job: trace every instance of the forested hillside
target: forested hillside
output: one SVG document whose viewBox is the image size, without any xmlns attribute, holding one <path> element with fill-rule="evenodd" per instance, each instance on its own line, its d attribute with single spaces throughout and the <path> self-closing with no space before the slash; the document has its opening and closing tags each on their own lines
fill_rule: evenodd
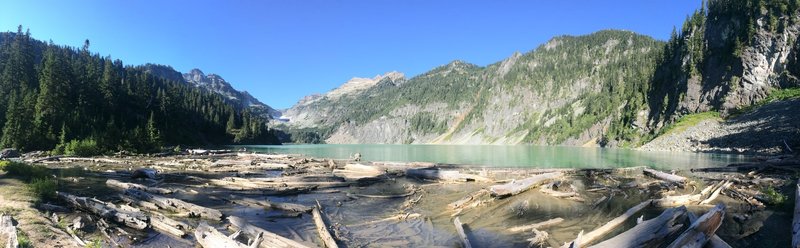
<svg viewBox="0 0 800 248">
<path fill-rule="evenodd" d="M 333 143 L 479 143 L 514 144 L 518 143 L 584 145 L 637 146 L 652 139 L 678 118 L 687 114 L 709 111 L 720 111 L 724 116 L 767 97 L 773 89 L 798 87 L 798 73 L 798 0 L 761 1 L 757 0 L 712 0 L 690 15 L 682 26 L 673 30 L 670 40 L 663 42 L 627 31 L 606 30 L 583 36 L 568 36 L 556 37 L 531 52 L 514 55 L 500 62 L 484 67 L 457 61 L 398 83 L 392 82 L 379 83 L 369 89 L 334 99 L 323 96 L 299 103 L 285 113 L 292 119 L 285 128 L 296 137 L 296 141 L 321 141 Z"/>
<path fill-rule="evenodd" d="M 559 36 L 534 50 L 524 54 L 516 53 L 506 60 L 484 67 L 460 61 L 456 61 L 409 79 L 388 79 L 363 92 L 335 99 L 323 98 L 299 104 L 286 112 L 292 118 L 291 125 L 319 130 L 329 143 L 488 143 L 511 144 L 521 143 L 554 144 L 566 143 L 579 145 L 597 140 L 618 118 L 621 108 L 630 103 L 644 104 L 643 93 L 663 43 L 648 37 L 626 31 L 606 30 L 583 36 Z"/>
<path fill-rule="evenodd" d="M 188 85 L 184 82 L 151 74 L 144 66 L 125 66 L 122 61 L 93 54 L 89 50 L 89 41 L 80 49 L 42 42 L 31 38 L 29 32 L 23 32 L 21 26 L 16 33 L 0 33 L 0 96 L 0 127 L 1 132 L 0 147 L 13 147 L 25 150 L 51 150 L 57 153 L 69 152 L 79 147 L 85 147 L 97 152 L 123 150 L 142 152 L 153 152 L 166 145 L 199 145 L 245 143 L 269 144 L 277 141 L 266 125 L 267 120 L 253 115 L 247 110 L 240 110 L 229 104 L 218 94 Z"/>
</svg>

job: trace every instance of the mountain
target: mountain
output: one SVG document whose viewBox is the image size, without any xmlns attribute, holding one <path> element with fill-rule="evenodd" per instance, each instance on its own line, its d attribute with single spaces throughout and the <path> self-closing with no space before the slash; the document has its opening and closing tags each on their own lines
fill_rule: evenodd
<svg viewBox="0 0 800 248">
<path fill-rule="evenodd" d="M 231 84 L 218 75 L 214 74 L 205 75 L 200 69 L 192 69 L 190 72 L 181 74 L 169 66 L 153 64 L 144 65 L 145 70 L 152 74 L 169 80 L 186 82 L 189 85 L 221 95 L 226 101 L 234 105 L 240 110 L 248 109 L 250 111 L 265 118 L 275 118 L 281 115 L 280 111 L 276 110 L 260 101 L 251 95 L 246 91 L 239 91 L 233 88 Z"/>
<path fill-rule="evenodd" d="M 287 126 L 298 128 L 317 128 L 328 143 L 408 143 L 509 144 L 526 143 L 549 144 L 581 144 L 597 139 L 613 121 L 629 98 L 646 83 L 663 42 L 627 31 L 607 30 L 584 36 L 564 36 L 555 38 L 535 50 L 525 54 L 517 53 L 502 61 L 483 67 L 461 61 L 455 61 L 409 79 L 401 77 L 382 77 L 361 90 L 337 94 L 340 88 L 310 101 L 303 101 L 284 112 L 291 119 Z"/>
<path fill-rule="evenodd" d="M 218 93 L 196 87 L 185 82 L 181 74 L 166 66 L 156 67 L 150 65 L 136 66 L 124 65 L 122 61 L 100 56 L 89 51 L 89 40 L 81 49 L 42 42 L 34 39 L 20 27 L 16 33 L 0 33 L 0 96 L 0 146 L 17 148 L 25 150 L 50 150 L 55 153 L 82 151 L 98 152 L 124 150 L 140 152 L 155 152 L 165 145 L 224 145 L 237 143 L 244 144 L 277 144 L 276 136 L 267 126 L 268 119 L 257 116 L 249 109 L 242 109 Z"/>
<path fill-rule="evenodd" d="M 205 75 L 200 69 L 193 69 L 188 73 L 184 73 L 182 76 L 185 81 L 197 87 L 212 91 L 223 96 L 226 99 L 241 108 L 249 108 L 253 111 L 259 113 L 265 113 L 267 118 L 277 117 L 281 115 L 280 112 L 261 102 L 246 91 L 239 91 L 235 89 L 219 75 L 213 74 Z"/>
<path fill-rule="evenodd" d="M 723 117 L 760 102 L 775 90 L 800 86 L 798 27 L 798 0 L 759 1 L 755 0 L 710 0 L 688 17 L 681 29 L 675 29 L 667 43 L 627 31 L 606 30 L 587 35 L 556 37 L 532 51 L 522 54 L 516 53 L 502 61 L 483 67 L 460 61 L 455 61 L 398 83 L 383 79 L 354 91 L 329 95 L 330 93 L 307 98 L 285 112 L 291 120 L 283 128 L 295 136 L 294 142 L 321 141 L 332 143 L 385 143 L 530 144 L 609 146 L 639 146 L 658 136 L 675 121 L 688 114 L 712 111 L 720 112 Z"/>
</svg>

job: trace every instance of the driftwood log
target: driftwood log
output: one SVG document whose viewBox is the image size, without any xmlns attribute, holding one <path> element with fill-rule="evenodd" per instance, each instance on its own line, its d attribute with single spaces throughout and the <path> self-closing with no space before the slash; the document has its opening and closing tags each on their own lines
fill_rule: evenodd
<svg viewBox="0 0 800 248">
<path fill-rule="evenodd" d="M 635 206 L 634 206 L 621 215 L 611 220 L 604 225 L 592 231 L 581 236 L 580 240 L 575 240 L 574 244 L 578 244 L 581 246 L 592 243 L 610 232 L 615 228 L 623 224 L 626 220 L 652 203 L 652 200 L 647 200 Z"/>
<path fill-rule="evenodd" d="M 201 222 L 198 226 L 194 231 L 195 237 L 197 241 L 202 247 L 207 248 L 248 248 L 257 247 L 258 244 L 261 243 L 261 235 L 257 236 L 252 245 L 247 245 L 240 243 L 236 241 L 230 237 L 224 235 L 218 231 L 214 228 L 210 226 L 205 222 Z"/>
<path fill-rule="evenodd" d="M 655 170 L 647 168 L 646 168 L 642 170 L 645 175 L 646 175 L 666 181 L 673 183 L 682 184 L 686 182 L 688 180 L 684 177 L 672 174 L 670 174 Z"/>
<path fill-rule="evenodd" d="M 349 181 L 354 181 L 375 180 L 386 174 L 380 167 L 361 164 L 348 163 L 341 169 L 334 169 L 333 174 L 337 176 L 342 177 Z"/>
<path fill-rule="evenodd" d="M 323 219 L 319 207 L 312 208 L 312 217 L 314 221 L 317 231 L 325 247 L 330 248 L 339 248 L 335 240 L 331 235 Z"/>
<path fill-rule="evenodd" d="M 463 228 L 463 225 L 460 220 L 459 217 L 455 217 L 454 222 L 455 228 L 463 246 L 461 247 L 466 248 L 470 248 L 472 247 L 466 234 Z"/>
<path fill-rule="evenodd" d="M 258 207 L 274 209 L 293 212 L 310 212 L 313 208 L 308 206 L 292 203 L 288 203 L 274 202 L 267 200 L 259 200 L 235 195 L 231 195 L 225 199 L 225 200 L 230 202 L 234 204 L 246 206 L 251 207 Z"/>
<path fill-rule="evenodd" d="M 113 204 L 100 201 L 93 198 L 79 197 L 61 192 L 57 192 L 58 197 L 77 208 L 85 210 L 97 215 L 103 218 L 112 220 L 116 222 L 141 231 L 147 227 L 147 217 L 140 212 L 136 212 L 123 210 L 117 207 Z"/>
<path fill-rule="evenodd" d="M 712 238 L 724 219 L 725 211 L 725 205 L 720 204 L 710 210 L 695 221 L 677 238 L 667 247 L 672 248 L 685 247 L 692 248 L 698 248 L 702 247 Z"/>
<path fill-rule="evenodd" d="M 611 248 L 620 247 L 651 247 L 652 245 L 659 244 L 668 236 L 677 231 L 684 225 L 676 224 L 676 220 L 687 213 L 686 207 L 682 206 L 675 208 L 671 208 L 664 211 L 658 216 L 652 219 L 641 222 L 634 227 L 612 238 L 597 244 L 591 247 L 607 247 Z"/>
<path fill-rule="evenodd" d="M 227 218 L 232 228 L 234 227 L 240 231 L 246 234 L 254 237 L 260 234 L 262 234 L 263 239 L 259 245 L 259 247 L 264 248 L 306 248 L 306 246 L 295 241 L 281 236 L 250 224 L 245 220 L 241 218 L 234 216 L 229 216 Z"/>
<path fill-rule="evenodd" d="M 164 194 L 170 194 L 174 192 L 172 190 L 154 187 L 150 187 L 138 184 L 132 183 L 127 183 L 112 179 L 108 179 L 106 182 L 107 185 L 113 187 L 125 190 L 130 189 L 135 189 L 151 193 Z"/>
<path fill-rule="evenodd" d="M 519 180 L 515 180 L 506 184 L 490 186 L 489 190 L 491 195 L 495 197 L 505 197 L 515 195 L 523 192 L 533 187 L 537 186 L 547 180 L 551 180 L 562 176 L 563 174 L 560 172 L 552 172 L 533 176 L 525 179 Z"/>
<path fill-rule="evenodd" d="M 456 201 L 449 204 L 448 203 L 448 208 L 451 209 L 458 209 L 488 193 L 490 192 L 484 189 L 481 189 L 481 190 L 471 193 Z"/>
<path fill-rule="evenodd" d="M 153 228 L 160 231 L 179 237 L 183 237 L 188 233 L 186 233 L 191 227 L 186 223 L 181 221 L 177 221 L 170 218 L 159 213 L 152 213 L 150 219 L 150 223 Z"/>
<path fill-rule="evenodd" d="M 536 229 L 545 228 L 549 226 L 558 224 L 564 221 L 564 219 L 562 218 L 555 218 L 553 219 L 552 219 L 537 223 L 521 226 L 519 226 L 508 228 L 508 231 L 513 232 L 523 232 L 532 230 Z"/>
<path fill-rule="evenodd" d="M 6 246 L 4 247 L 11 248 L 15 248 L 19 246 L 18 238 L 17 233 L 16 227 L 13 223 L 12 217 L 9 215 L 0 214 L 0 241 L 5 241 Z"/>
<path fill-rule="evenodd" d="M 150 202 L 156 205 L 160 208 L 174 211 L 187 213 L 193 217 L 199 217 L 214 220 L 221 220 L 223 215 L 219 210 L 209 208 L 190 203 L 177 199 L 160 196 L 147 193 L 146 192 L 134 189 L 127 189 L 124 194 L 140 200 Z"/>
<path fill-rule="evenodd" d="M 429 169 L 406 169 L 406 175 L 412 177 L 423 179 L 431 180 L 448 181 L 477 181 L 488 182 L 492 180 L 481 176 L 470 174 L 462 173 L 457 170 L 451 170 Z"/>
</svg>

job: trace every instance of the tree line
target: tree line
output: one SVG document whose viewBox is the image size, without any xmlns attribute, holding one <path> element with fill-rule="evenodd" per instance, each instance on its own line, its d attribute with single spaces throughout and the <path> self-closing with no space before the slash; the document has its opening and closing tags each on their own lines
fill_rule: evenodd
<svg viewBox="0 0 800 248">
<path fill-rule="evenodd" d="M 160 77 L 152 74 L 143 66 L 124 65 L 122 61 L 89 52 L 89 40 L 80 48 L 61 46 L 32 39 L 29 31 L 24 32 L 21 25 L 16 32 L 0 33 L 0 96 L 0 147 L 13 147 L 27 151 L 43 150 L 61 153 L 87 149 L 96 153 L 121 150 L 137 152 L 154 152 L 167 145 L 272 144 L 278 141 L 267 125 L 268 120 L 252 113 L 247 109 L 240 109 L 226 102 L 223 97 L 213 92 L 191 86 L 182 81 Z"/>
</svg>

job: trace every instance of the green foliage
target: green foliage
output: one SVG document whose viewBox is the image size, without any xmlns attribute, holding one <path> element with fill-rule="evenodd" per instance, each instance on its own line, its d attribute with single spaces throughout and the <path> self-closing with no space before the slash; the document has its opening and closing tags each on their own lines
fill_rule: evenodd
<svg viewBox="0 0 800 248">
<path fill-rule="evenodd" d="M 18 248 L 31 248 L 35 246 L 33 244 L 29 237 L 25 233 L 20 230 L 17 230 L 17 234 Z"/>
<path fill-rule="evenodd" d="M 269 121 L 260 115 L 244 117 L 246 110 L 242 110 L 218 94 L 188 85 L 179 77 L 167 77 L 166 74 L 180 74 L 169 67 L 156 65 L 126 66 L 120 61 L 90 53 L 87 42 L 82 49 L 45 43 L 34 39 L 20 27 L 16 33 L 0 33 L 0 95 L 5 96 L 0 98 L 0 147 L 13 147 L 23 150 L 50 150 L 55 154 L 67 152 L 68 141 L 94 140 L 99 151 L 124 150 L 139 152 L 159 151 L 161 146 L 171 144 L 201 145 L 243 142 L 268 144 L 278 142 L 265 124 Z M 247 125 L 246 135 L 242 135 L 225 122 L 232 119 L 234 124 Z"/>
<path fill-rule="evenodd" d="M 707 112 L 702 112 L 698 113 L 690 114 L 683 116 L 675 122 L 668 126 L 662 129 L 663 133 L 665 134 L 682 132 L 688 128 L 696 125 L 705 120 L 721 120 L 719 112 L 711 111 Z"/>
<path fill-rule="evenodd" d="M 12 162 L 10 161 L 0 160 L 0 171 L 6 171 L 6 166 L 10 164 Z"/>
<path fill-rule="evenodd" d="M 50 177 L 51 175 L 50 171 L 46 167 L 37 165 L 32 165 L 24 163 L 18 162 L 8 161 L 4 161 L 6 162 L 2 169 L 7 172 L 7 175 L 16 177 L 21 179 L 26 182 L 30 182 L 35 179 L 45 179 Z"/>
<path fill-rule="evenodd" d="M 87 243 L 86 244 L 85 248 L 102 248 L 103 242 L 99 239 L 94 239 Z"/>
<path fill-rule="evenodd" d="M 38 178 L 33 180 L 27 185 L 31 191 L 38 199 L 49 200 L 55 199 L 55 193 L 57 189 L 57 184 L 56 180 L 48 178 Z"/>
<path fill-rule="evenodd" d="M 448 127 L 446 122 L 442 121 L 437 121 L 436 117 L 433 113 L 427 112 L 420 112 L 412 116 L 410 120 L 411 130 L 416 132 L 429 133 L 441 133 L 446 131 Z"/>
<path fill-rule="evenodd" d="M 95 140 L 91 138 L 80 140 L 73 140 L 66 144 L 64 151 L 66 155 L 74 156 L 87 157 L 98 155 L 102 153 L 102 151 Z"/>
<path fill-rule="evenodd" d="M 764 197 L 768 204 L 779 206 L 784 204 L 786 202 L 787 198 L 784 194 L 780 193 L 776 188 L 769 186 L 761 189 L 761 193 L 765 196 Z"/>
</svg>

